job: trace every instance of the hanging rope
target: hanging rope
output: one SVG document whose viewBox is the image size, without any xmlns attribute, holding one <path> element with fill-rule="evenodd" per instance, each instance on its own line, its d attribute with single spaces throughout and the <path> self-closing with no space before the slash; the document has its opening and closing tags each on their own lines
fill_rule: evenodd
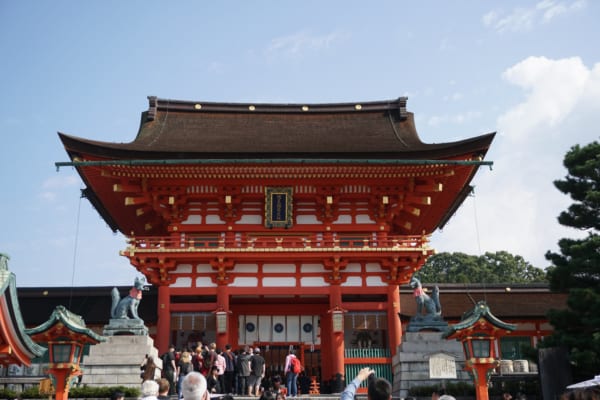
<svg viewBox="0 0 600 400">
<path fill-rule="evenodd" d="M 69 297 L 68 308 L 70 311 L 72 301 L 75 276 L 77 256 L 78 240 L 80 221 L 80 214 L 82 199 L 84 197 L 82 188 L 80 188 L 80 195 L 78 205 L 77 215 L 76 222 L 75 235 L 73 255 L 72 264 L 72 272 L 71 285 Z"/>
</svg>

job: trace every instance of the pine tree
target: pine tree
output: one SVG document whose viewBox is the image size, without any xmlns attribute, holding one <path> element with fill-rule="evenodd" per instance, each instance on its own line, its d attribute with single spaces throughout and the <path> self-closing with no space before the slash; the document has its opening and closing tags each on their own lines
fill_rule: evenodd
<svg viewBox="0 0 600 400">
<path fill-rule="evenodd" d="M 600 182 L 600 143 L 594 142 L 582 147 L 578 145 L 571 148 L 564 158 L 564 164 L 568 172 L 566 179 L 554 181 L 555 186 L 562 192 L 569 195 L 574 203 L 559 215 L 558 220 L 560 224 L 584 231 L 587 235 L 580 239 L 563 238 L 559 242 L 560 253 L 547 252 L 546 257 L 553 265 L 547 270 L 550 286 L 552 291 L 568 293 L 567 310 L 551 310 L 548 315 L 550 322 L 554 327 L 554 333 L 542 342 L 541 347 L 558 346 L 566 346 L 569 351 L 574 375 L 581 378 L 592 377 L 600 372 Z"/>
</svg>

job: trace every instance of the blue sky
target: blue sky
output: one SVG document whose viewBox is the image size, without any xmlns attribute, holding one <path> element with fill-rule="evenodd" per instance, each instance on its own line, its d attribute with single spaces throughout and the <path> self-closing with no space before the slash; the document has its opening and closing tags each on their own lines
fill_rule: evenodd
<svg viewBox="0 0 600 400">
<path fill-rule="evenodd" d="M 578 0 L 504 1 L 282 1 L 0 1 L 0 132 L 3 140 L 0 160 L 1 208 L 0 251 L 10 256 L 9 268 L 17 274 L 17 286 L 130 285 L 137 273 L 118 252 L 126 246 L 124 237 L 112 233 L 86 200 L 80 200 L 81 179 L 71 167 L 55 171 L 54 162 L 69 160 L 55 132 L 59 131 L 99 141 L 132 142 L 138 129 L 140 113 L 148 108 L 147 96 L 198 101 L 307 103 L 384 100 L 408 95 L 408 110 L 415 113 L 418 133 L 425 142 L 447 142 L 495 131 L 499 132 L 487 158 L 495 162 L 493 169 L 480 169 L 475 182 L 475 195 L 467 200 L 445 228 L 433 235 L 432 244 L 438 251 L 461 251 L 470 254 L 502 250 L 520 255 L 539 268 L 546 268 L 545 251 L 556 249 L 558 238 L 582 234 L 560 226 L 555 218 L 571 201 L 554 188 L 552 181 L 566 175 L 561 160 L 571 145 L 597 141 L 600 123 L 600 2 Z"/>
</svg>

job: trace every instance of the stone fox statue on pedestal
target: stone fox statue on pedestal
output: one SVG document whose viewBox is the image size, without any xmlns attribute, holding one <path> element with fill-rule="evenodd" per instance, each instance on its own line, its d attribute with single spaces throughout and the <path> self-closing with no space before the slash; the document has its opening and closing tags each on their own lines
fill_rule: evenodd
<svg viewBox="0 0 600 400">
<path fill-rule="evenodd" d="M 438 286 L 435 286 L 431 297 L 424 292 L 420 280 L 413 276 L 409 284 L 412 289 L 414 289 L 413 294 L 415 298 L 417 307 L 416 314 L 416 319 L 431 320 L 441 318 L 441 306 L 439 298 L 439 290 Z"/>
<path fill-rule="evenodd" d="M 138 315 L 138 307 L 142 297 L 142 293 L 145 289 L 146 282 L 144 277 L 140 278 L 135 278 L 134 285 L 130 290 L 128 296 L 121 298 L 119 292 L 115 286 L 112 291 L 112 296 L 111 319 L 130 319 L 128 313 L 134 320 L 143 321 Z"/>
</svg>

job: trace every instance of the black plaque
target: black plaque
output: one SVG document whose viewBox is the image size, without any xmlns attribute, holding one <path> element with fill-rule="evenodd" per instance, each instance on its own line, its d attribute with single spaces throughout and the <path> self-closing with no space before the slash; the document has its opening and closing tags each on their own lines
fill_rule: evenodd
<svg viewBox="0 0 600 400">
<path fill-rule="evenodd" d="M 266 196 L 265 203 L 265 227 L 270 228 L 288 228 L 292 226 L 293 198 L 292 187 L 268 187 L 265 192 Z"/>
</svg>

